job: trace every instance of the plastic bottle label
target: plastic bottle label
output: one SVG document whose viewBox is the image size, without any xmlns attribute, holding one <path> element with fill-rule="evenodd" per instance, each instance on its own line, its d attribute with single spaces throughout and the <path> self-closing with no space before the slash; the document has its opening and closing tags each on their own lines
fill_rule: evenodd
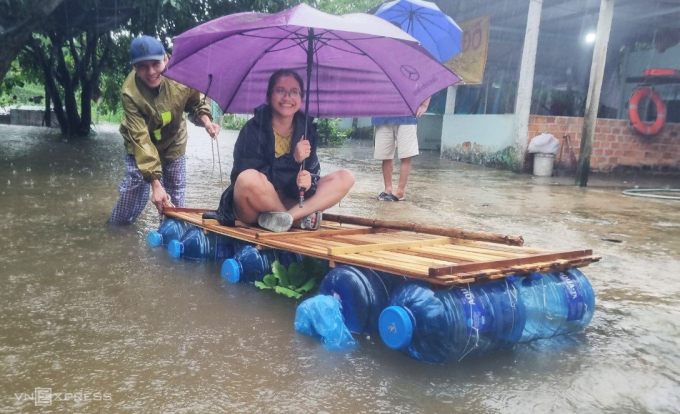
<svg viewBox="0 0 680 414">
<path fill-rule="evenodd" d="M 462 304 L 466 318 L 467 324 L 467 334 L 470 335 L 474 332 L 488 332 L 491 327 L 491 320 L 486 309 L 481 305 L 479 298 L 474 295 L 468 288 L 460 288 L 455 290 Z"/>
<path fill-rule="evenodd" d="M 567 304 L 568 308 L 567 321 L 581 320 L 585 314 L 586 308 L 584 295 L 580 288 L 580 284 L 577 278 L 565 272 L 560 272 L 559 277 L 562 287 L 567 298 Z"/>
</svg>

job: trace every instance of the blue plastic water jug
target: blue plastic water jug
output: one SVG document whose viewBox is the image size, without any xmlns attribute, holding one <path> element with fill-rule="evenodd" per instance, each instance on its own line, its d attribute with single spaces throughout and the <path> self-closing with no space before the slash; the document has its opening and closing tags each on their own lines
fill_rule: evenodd
<svg viewBox="0 0 680 414">
<path fill-rule="evenodd" d="M 338 266 L 330 271 L 324 278 L 319 288 L 319 293 L 335 297 L 341 304 L 341 311 L 344 318 L 345 324 L 350 331 L 356 333 L 370 333 L 378 330 L 378 319 L 382 310 L 387 306 L 391 293 L 395 287 L 405 282 L 406 278 L 381 273 L 368 269 L 351 266 Z"/>
<path fill-rule="evenodd" d="M 168 254 L 175 259 L 180 257 L 197 260 L 214 260 L 219 261 L 233 256 L 236 249 L 242 246 L 244 242 L 225 236 L 212 233 L 205 233 L 202 228 L 192 227 L 184 235 L 180 240 L 173 240 L 168 245 Z"/>
<path fill-rule="evenodd" d="M 523 278 L 516 278 L 513 282 L 519 291 L 521 299 L 524 303 L 527 310 L 527 321 L 521 341 L 527 341 L 540 338 L 547 338 L 557 335 L 566 334 L 582 330 L 590 323 L 595 309 L 595 295 L 589 280 L 577 269 L 572 269 L 567 271 L 543 274 L 533 274 L 529 277 Z"/>
<path fill-rule="evenodd" d="M 439 291 L 435 291 L 419 285 L 410 283 L 400 286 L 393 292 L 390 304 L 380 315 L 379 324 L 380 335 L 387 346 L 396 349 L 415 359 L 425 362 L 438 364 L 459 360 L 469 355 L 478 355 L 496 349 L 509 347 L 518 342 L 524 329 L 526 315 L 523 303 L 517 299 L 517 291 L 513 284 L 503 280 L 482 285 L 471 285 Z"/>
<path fill-rule="evenodd" d="M 167 246 L 171 241 L 180 239 L 191 226 L 186 222 L 170 218 L 165 220 L 164 220 L 157 231 L 155 230 L 148 233 L 146 240 L 148 245 L 152 247 Z"/>
<path fill-rule="evenodd" d="M 279 259 L 279 263 L 287 268 L 292 262 L 301 262 L 303 258 L 300 254 L 270 249 L 257 250 L 253 246 L 247 245 L 236 251 L 233 257 L 225 260 L 222 266 L 221 273 L 222 277 L 228 281 L 234 283 L 241 282 L 248 283 L 261 282 L 264 276 L 272 272 L 272 266 L 275 261 Z"/>
</svg>

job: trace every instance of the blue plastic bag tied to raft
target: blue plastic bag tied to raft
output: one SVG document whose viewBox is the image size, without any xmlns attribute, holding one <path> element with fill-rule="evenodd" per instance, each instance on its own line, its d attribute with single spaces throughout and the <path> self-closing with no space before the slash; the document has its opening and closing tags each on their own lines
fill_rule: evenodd
<svg viewBox="0 0 680 414">
<path fill-rule="evenodd" d="M 355 348 L 359 345 L 354 339 L 345 324 L 341 311 L 341 306 L 340 302 L 331 296 L 323 295 L 319 295 L 303 301 L 297 308 L 295 319 L 295 330 L 300 333 L 316 338 L 320 339 L 326 349 L 333 351 L 347 351 Z"/>
</svg>

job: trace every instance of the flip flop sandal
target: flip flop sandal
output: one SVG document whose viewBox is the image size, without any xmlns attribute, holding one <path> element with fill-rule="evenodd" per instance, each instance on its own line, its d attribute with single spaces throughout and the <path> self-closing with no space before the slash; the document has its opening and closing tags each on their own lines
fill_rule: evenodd
<svg viewBox="0 0 680 414">
<path fill-rule="evenodd" d="M 389 202 L 395 201 L 399 201 L 399 199 L 395 196 L 393 194 L 389 194 L 384 192 L 381 192 L 377 197 L 378 200 L 381 201 L 391 201 Z"/>
<path fill-rule="evenodd" d="M 284 232 L 288 231 L 291 227 L 293 223 L 293 217 L 286 212 L 267 212 L 261 213 L 258 217 L 258 225 L 263 228 L 270 231 L 275 232 Z"/>
<path fill-rule="evenodd" d="M 301 219 L 300 228 L 306 230 L 317 230 L 321 224 L 322 218 L 322 211 L 316 211 Z M 316 218 L 312 226 L 312 219 L 315 214 Z"/>
</svg>

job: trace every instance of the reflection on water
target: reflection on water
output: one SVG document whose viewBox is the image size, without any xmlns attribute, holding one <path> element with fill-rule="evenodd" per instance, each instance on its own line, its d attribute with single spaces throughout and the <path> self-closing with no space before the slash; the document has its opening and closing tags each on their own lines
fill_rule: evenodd
<svg viewBox="0 0 680 414">
<path fill-rule="evenodd" d="M 0 126 L 0 348 L 0 412 L 30 411 L 35 403 L 18 399 L 14 394 L 31 393 L 37 387 L 51 387 L 53 392 L 110 393 L 111 401 L 55 401 L 51 410 L 63 412 L 83 411 L 210 412 L 309 412 L 510 412 L 677 411 L 680 406 L 680 318 L 679 291 L 680 213 L 676 202 L 625 198 L 618 190 L 596 189 L 581 190 L 510 173 L 451 163 L 428 153 L 418 157 L 408 186 L 407 202 L 385 203 L 374 200 L 382 181 L 379 164 L 371 159 L 371 145 L 321 151 L 323 172 L 346 166 L 356 172 L 357 185 L 334 213 L 447 225 L 524 236 L 527 245 L 563 250 L 592 246 L 604 261 L 585 269 L 598 295 L 598 309 L 587 333 L 537 342 L 444 367 L 419 364 L 385 348 L 377 335 L 360 338 L 362 349 L 350 354 L 328 353 L 316 341 L 293 333 L 294 301 L 246 286 L 222 283 L 217 265 L 170 260 L 164 252 L 146 247 L 143 236 L 158 225 L 158 217 L 150 203 L 136 226 L 111 229 L 104 224 L 117 197 L 116 187 L 123 174 L 123 145 L 114 125 L 104 125 L 93 140 L 67 142 L 52 130 Z M 190 128 L 187 201 L 190 206 L 216 207 L 221 191 L 218 165 L 213 166 L 209 138 L 199 129 Z M 236 133 L 226 130 L 220 137 L 221 168 L 227 183 Z M 603 238 L 623 240 L 620 244 L 605 242 Z"/>
</svg>

